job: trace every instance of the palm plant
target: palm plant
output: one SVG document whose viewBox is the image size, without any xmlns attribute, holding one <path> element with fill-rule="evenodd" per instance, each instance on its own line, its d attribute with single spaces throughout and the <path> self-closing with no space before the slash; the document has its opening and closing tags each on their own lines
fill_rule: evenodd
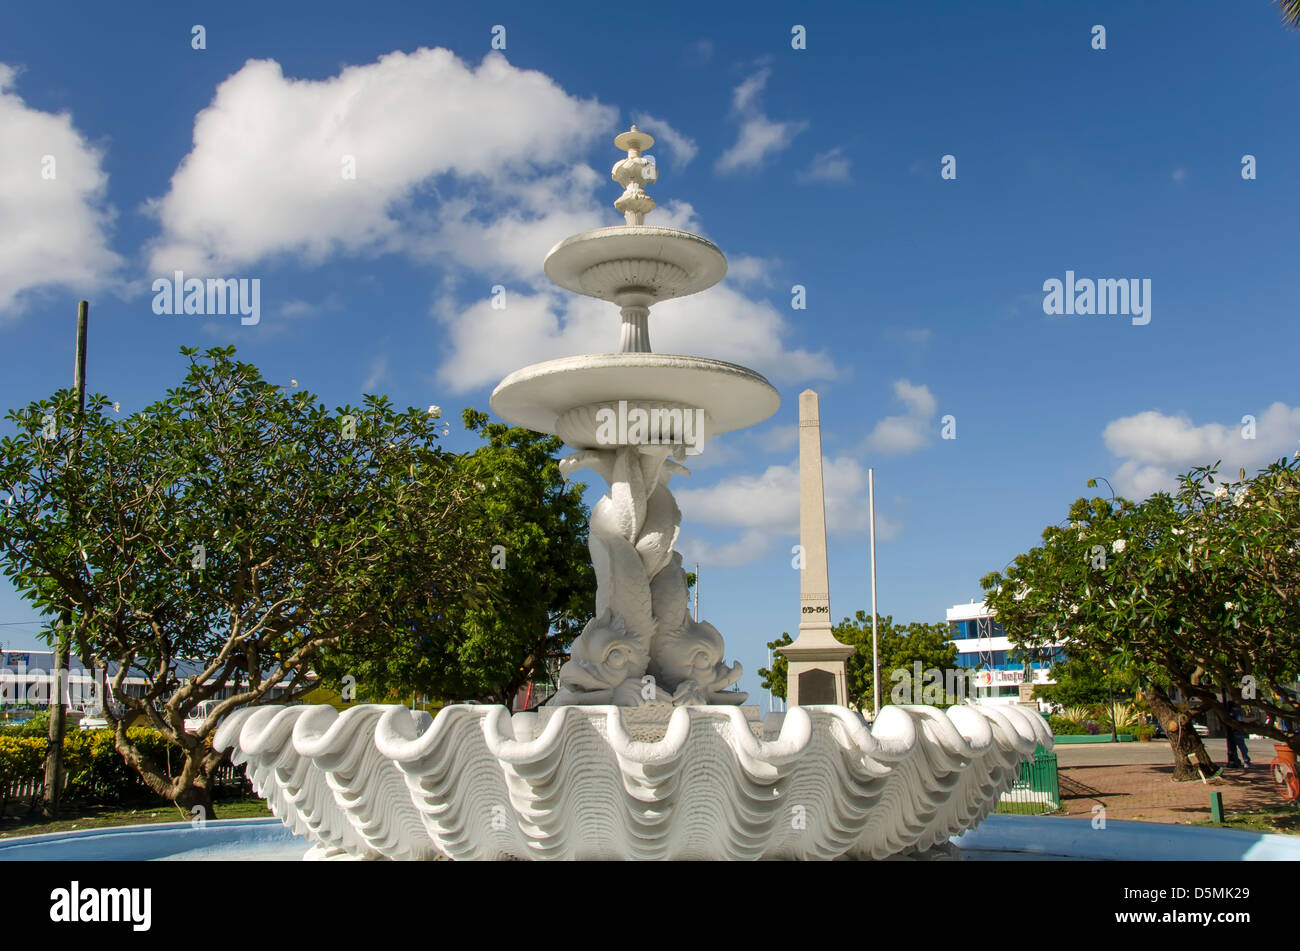
<svg viewBox="0 0 1300 951">
<path fill-rule="evenodd" d="M 1114 712 L 1114 727 L 1117 732 L 1130 732 L 1132 728 L 1140 722 L 1140 716 L 1136 708 L 1128 704 L 1120 703 L 1115 705 Z M 1109 724 L 1111 719 L 1109 709 L 1103 711 L 1106 723 Z"/>
<path fill-rule="evenodd" d="M 1300 0 L 1277 0 L 1284 22 L 1289 26 L 1293 28 L 1300 29 Z"/>
</svg>

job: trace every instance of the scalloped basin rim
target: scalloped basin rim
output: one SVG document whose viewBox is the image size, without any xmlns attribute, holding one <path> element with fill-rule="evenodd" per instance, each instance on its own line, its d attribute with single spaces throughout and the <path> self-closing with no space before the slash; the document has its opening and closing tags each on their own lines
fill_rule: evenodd
<svg viewBox="0 0 1300 951">
<path fill-rule="evenodd" d="M 715 244 L 702 236 L 681 230 L 654 226 L 619 225 L 576 234 L 557 243 L 545 257 L 544 270 L 550 280 L 559 286 L 576 293 L 608 300 L 613 298 L 605 293 L 593 293 L 586 286 L 583 279 L 587 272 L 600 265 L 625 260 L 663 261 L 682 268 L 688 279 L 672 293 L 658 296 L 660 300 L 692 295 L 713 286 L 725 276 L 728 268 L 725 257 Z"/>
<path fill-rule="evenodd" d="M 452 705 L 432 717 L 393 705 L 361 705 L 339 713 L 331 707 L 257 707 L 236 711 L 219 726 L 214 744 L 245 765 L 254 788 L 293 832 L 313 840 L 321 854 L 394 859 L 611 859 L 879 858 L 931 848 L 982 822 L 1038 745 L 1052 744 L 1044 718 L 1018 709 L 887 707 L 869 730 L 856 713 L 838 706 L 795 707 L 758 739 L 738 707 L 683 706 L 672 709 L 662 741 L 632 740 L 619 706 L 565 706 L 543 725 L 535 714 L 515 714 L 500 706 Z M 806 824 L 791 823 L 791 804 L 805 806 Z"/>
<path fill-rule="evenodd" d="M 780 407 L 780 394 L 761 374 L 743 366 L 705 357 L 656 353 L 604 353 L 564 357 L 524 367 L 507 376 L 494 390 L 489 401 L 494 413 L 513 424 L 544 433 L 555 433 L 557 417 L 578 406 L 627 400 L 660 401 L 705 409 L 709 417 L 711 433 L 717 434 L 753 426 L 771 417 Z"/>
</svg>

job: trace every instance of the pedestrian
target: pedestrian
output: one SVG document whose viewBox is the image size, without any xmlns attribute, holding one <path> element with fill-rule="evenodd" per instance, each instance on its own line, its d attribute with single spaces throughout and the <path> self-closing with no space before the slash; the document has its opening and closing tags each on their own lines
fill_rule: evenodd
<svg viewBox="0 0 1300 951">
<path fill-rule="evenodd" d="M 1233 724 L 1239 716 L 1241 711 L 1236 703 L 1230 700 L 1224 705 L 1227 716 L 1225 721 L 1227 745 L 1228 768 L 1242 768 L 1242 762 L 1244 758 L 1245 768 L 1251 768 L 1253 764 L 1250 758 L 1246 742 L 1246 734 L 1234 729 Z"/>
</svg>

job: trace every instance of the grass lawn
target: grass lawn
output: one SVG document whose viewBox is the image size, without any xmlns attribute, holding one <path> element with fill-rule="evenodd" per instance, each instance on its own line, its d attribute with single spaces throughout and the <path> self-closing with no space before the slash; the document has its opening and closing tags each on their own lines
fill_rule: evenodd
<svg viewBox="0 0 1300 951">
<path fill-rule="evenodd" d="M 162 803 L 132 808 L 109 805 L 71 805 L 61 810 L 62 819 L 48 822 L 37 814 L 26 817 L 0 817 L 0 840 L 20 836 L 127 825 L 187 821 L 191 817 L 171 804 Z M 270 817 L 271 813 L 264 800 L 252 799 L 220 801 L 216 805 L 216 819 L 234 819 Z"/>
<path fill-rule="evenodd" d="M 1225 820 L 1221 827 L 1265 833 L 1300 835 L 1300 809 L 1289 805 L 1282 805 L 1263 810 L 1225 814 Z M 1198 825 L 1217 825 L 1209 820 L 1196 823 Z"/>
</svg>

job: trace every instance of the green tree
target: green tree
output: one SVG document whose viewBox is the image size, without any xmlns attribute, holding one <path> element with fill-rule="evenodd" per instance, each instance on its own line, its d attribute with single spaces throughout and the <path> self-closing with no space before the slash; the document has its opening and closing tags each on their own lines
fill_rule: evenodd
<svg viewBox="0 0 1300 951">
<path fill-rule="evenodd" d="M 582 501 L 583 483 L 566 484 L 557 465 L 564 443 L 557 437 L 492 422 L 485 413 L 467 408 L 463 414 L 465 427 L 484 438 L 486 444 L 457 461 L 479 496 L 476 520 L 470 529 L 484 558 L 501 580 L 489 601 L 451 611 L 440 619 L 411 619 L 408 629 L 383 639 L 349 638 L 326 661 L 331 678 L 353 673 L 365 696 L 408 696 L 415 693 L 450 701 L 471 699 L 509 705 L 520 688 L 532 678 L 545 679 L 594 612 L 595 579 L 587 548 L 588 510 Z"/>
<path fill-rule="evenodd" d="M 944 688 L 955 682 L 957 649 L 950 640 L 947 625 L 912 622 L 906 625 L 896 625 L 891 616 L 879 616 L 877 622 L 881 676 L 882 705 L 891 702 L 929 703 L 946 707 L 957 700 L 952 690 L 926 693 L 926 671 L 939 671 Z M 849 706 L 862 711 L 874 710 L 874 681 L 871 615 L 859 609 L 853 618 L 845 618 L 832 630 L 836 639 L 856 649 L 846 662 Z M 774 651 L 772 668 L 759 668 L 762 687 L 783 698 L 787 696 L 788 662 L 778 649 L 793 642 L 789 634 L 783 632 L 780 638 L 766 644 Z M 915 675 L 918 662 L 923 679 L 917 684 Z"/>
<path fill-rule="evenodd" d="M 1065 659 L 1053 665 L 1050 672 L 1051 683 L 1035 685 L 1035 697 L 1066 707 L 1107 705 L 1112 698 L 1117 702 L 1134 699 L 1134 679 L 1128 671 L 1108 669 L 1092 661 L 1071 657 L 1067 655 Z"/>
<path fill-rule="evenodd" d="M 1201 467 L 1182 477 L 1177 494 L 1157 493 L 1139 504 L 1125 499 L 1079 499 L 1071 506 L 1068 526 L 1051 526 L 1043 532 L 1043 545 L 1017 557 L 1008 570 L 982 578 L 989 603 L 1015 643 L 1029 647 L 1068 638 L 1067 650 L 1082 661 L 1131 672 L 1169 736 L 1178 779 L 1198 778 L 1214 767 L 1192 726 L 1194 716 L 1212 710 L 1227 719 L 1225 700 L 1236 700 L 1254 722 L 1247 728 L 1300 747 L 1296 678 L 1300 670 L 1300 621 L 1298 556 L 1300 532 L 1300 479 L 1294 462 L 1282 460 L 1250 479 L 1216 485 L 1216 467 Z"/>
<path fill-rule="evenodd" d="M 384 637 L 413 615 L 432 616 L 458 605 L 484 603 L 497 583 L 479 543 L 476 492 L 452 455 L 437 448 L 438 421 L 419 409 L 395 412 L 384 397 L 366 397 L 362 408 L 343 407 L 331 413 L 306 391 L 287 392 L 263 379 L 254 366 L 234 360 L 234 348 L 182 349 L 190 364 L 186 377 L 161 400 L 122 419 L 99 394 L 88 400 L 79 452 L 72 452 L 76 398 L 70 389 L 6 415 L 17 431 L 0 442 L 0 484 L 10 496 L 0 511 L 0 568 L 43 614 L 72 613 L 72 645 L 83 661 L 114 668 L 108 712 L 118 752 L 153 791 L 183 807 L 203 806 L 211 814 L 210 779 L 223 757 L 210 746 L 217 722 L 239 705 L 294 698 L 312 688 L 311 667 L 325 649 L 345 638 Z M 179 773 L 135 743 L 126 724 L 140 716 L 183 754 Z M 218 702 L 195 728 L 184 722 L 205 699 Z M 127 692 L 124 680 L 133 673 L 148 681 L 142 698 Z"/>
</svg>

